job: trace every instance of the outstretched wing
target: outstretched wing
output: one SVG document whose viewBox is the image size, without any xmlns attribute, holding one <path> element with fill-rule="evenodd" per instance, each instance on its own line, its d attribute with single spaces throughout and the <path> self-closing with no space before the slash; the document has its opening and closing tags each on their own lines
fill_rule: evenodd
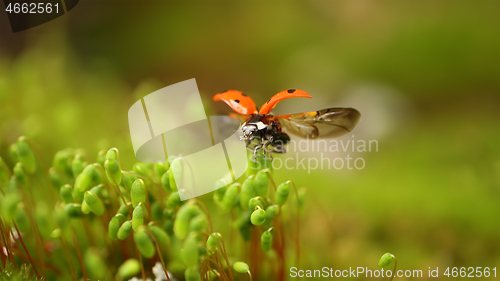
<svg viewBox="0 0 500 281">
<path fill-rule="evenodd" d="M 278 119 L 283 128 L 289 133 L 306 138 L 314 139 L 319 138 L 333 138 L 342 136 L 352 131 L 359 121 L 361 115 L 355 108 L 330 108 L 322 110 L 288 115 L 282 115 L 271 117 L 274 119 Z"/>
<path fill-rule="evenodd" d="M 280 92 L 276 94 L 272 97 L 263 105 L 262 106 L 259 111 L 259 114 L 268 114 L 277 104 L 279 102 L 284 99 L 297 97 L 301 97 L 312 98 L 309 94 L 304 91 L 297 89 L 289 89 Z"/>
</svg>

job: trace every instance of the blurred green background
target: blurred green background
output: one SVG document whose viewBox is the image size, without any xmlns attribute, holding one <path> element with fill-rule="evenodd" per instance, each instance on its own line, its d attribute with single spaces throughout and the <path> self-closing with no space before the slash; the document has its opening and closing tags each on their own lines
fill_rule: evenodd
<svg viewBox="0 0 500 281">
<path fill-rule="evenodd" d="M 48 164 L 55 151 L 66 147 L 83 148 L 91 155 L 113 146 L 119 149 L 127 167 L 135 162 L 128 129 L 127 110 L 137 99 L 162 87 L 195 77 L 208 115 L 231 112 L 226 105 L 210 100 L 215 93 L 231 88 L 245 91 L 260 105 L 276 92 L 290 88 L 304 89 L 314 97 L 310 100 L 286 100 L 275 109 L 281 114 L 339 106 L 355 106 L 362 114 L 362 119 L 354 133 L 354 139 L 378 140 L 379 152 L 350 154 L 365 159 L 366 165 L 363 170 L 333 169 L 276 169 L 278 181 L 289 179 L 306 188 L 308 195 L 302 225 L 302 269 L 317 269 L 326 266 L 342 269 L 359 266 L 375 268 L 381 254 L 390 251 L 398 257 L 400 269 L 423 269 L 454 266 L 500 267 L 500 1 L 474 1 L 82 1 L 68 14 L 41 26 L 12 35 L 6 17 L 1 17 L 0 52 L 0 156 L 8 160 L 8 146 L 23 134 L 37 142 Z M 298 158 L 320 157 L 320 152 L 299 153 Z M 279 158 L 296 157 L 295 151 Z M 331 158 L 345 155 L 327 154 Z"/>
</svg>

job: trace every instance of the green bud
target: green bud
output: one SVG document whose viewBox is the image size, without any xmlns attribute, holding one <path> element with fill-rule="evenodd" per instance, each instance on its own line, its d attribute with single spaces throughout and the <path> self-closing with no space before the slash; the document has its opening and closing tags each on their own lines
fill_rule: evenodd
<svg viewBox="0 0 500 281">
<path fill-rule="evenodd" d="M 21 184 L 20 185 L 25 187 L 28 183 L 28 179 L 24 169 L 22 163 L 17 163 L 14 167 L 13 172 L 14 170 L 14 175 L 17 183 Z"/>
<path fill-rule="evenodd" d="M 251 232 L 251 228 L 247 223 L 240 228 L 239 227 L 239 231 L 245 241 L 248 242 L 251 240 L 252 236 Z"/>
<path fill-rule="evenodd" d="M 279 210 L 279 206 L 277 205 L 270 205 L 266 210 L 266 217 L 267 215 L 266 221 L 271 222 L 273 219 L 275 215 L 278 211 Z"/>
<path fill-rule="evenodd" d="M 250 219 L 252 224 L 255 225 L 259 225 L 263 224 L 266 220 L 266 213 L 263 209 L 259 208 L 257 210 L 253 211 L 253 212 Z"/>
<path fill-rule="evenodd" d="M 61 150 L 57 152 L 56 153 L 53 160 L 53 167 L 58 171 L 62 173 L 66 173 L 69 176 L 73 176 L 72 168 L 72 164 L 71 164 L 73 156 L 73 152 L 68 149 L 64 149 L 66 150 Z"/>
<path fill-rule="evenodd" d="M 396 257 L 392 254 L 390 253 L 386 253 L 380 258 L 379 263 L 379 267 L 381 268 L 385 268 L 391 264 L 391 263 L 395 258 Z"/>
<path fill-rule="evenodd" d="M 250 176 L 243 182 L 240 193 L 240 205 L 242 209 L 248 209 L 248 204 L 249 200 L 255 196 L 254 185 L 254 177 Z"/>
<path fill-rule="evenodd" d="M 132 229 L 132 222 L 133 221 L 129 220 L 123 223 L 118 230 L 117 234 L 117 238 L 120 240 L 123 240 L 127 238 L 130 233 Z"/>
<path fill-rule="evenodd" d="M 113 159 L 118 161 L 119 159 L 119 152 L 117 148 L 112 148 L 108 150 L 106 154 L 106 159 Z"/>
<path fill-rule="evenodd" d="M 92 180 L 97 184 L 104 184 L 104 182 L 105 172 L 103 167 L 97 163 L 93 163 L 92 165 L 94 165 L 95 169 Z"/>
<path fill-rule="evenodd" d="M 111 240 L 116 240 L 117 238 L 117 234 L 121 224 L 125 221 L 125 217 L 121 214 L 116 214 L 116 215 L 112 217 L 109 223 L 108 228 L 108 235 Z"/>
<path fill-rule="evenodd" d="M 193 266 L 195 267 L 190 267 L 185 270 L 184 275 L 186 281 L 199 281 L 203 280 L 201 278 L 200 272 L 197 266 Z"/>
<path fill-rule="evenodd" d="M 188 235 L 189 229 L 189 221 L 195 216 L 202 213 L 199 209 L 199 207 L 195 205 L 191 204 L 186 204 L 182 206 L 181 206 L 178 211 L 174 223 L 174 233 L 176 237 L 180 239 L 184 239 Z"/>
<path fill-rule="evenodd" d="M 196 266 L 199 264 L 198 242 L 195 235 L 189 235 L 186 240 L 185 240 L 180 254 L 182 260 L 187 267 Z"/>
<path fill-rule="evenodd" d="M 127 280 L 132 277 L 139 273 L 141 270 L 140 262 L 135 259 L 128 259 L 119 267 L 118 271 L 118 275 L 121 279 L 126 280 Z"/>
<path fill-rule="evenodd" d="M 125 187 L 128 192 L 130 192 L 132 186 L 134 182 L 137 178 L 135 175 L 127 173 L 122 173 L 122 180 Z"/>
<path fill-rule="evenodd" d="M 218 276 L 220 276 L 219 271 L 215 269 L 211 270 L 213 271 L 208 272 L 209 276 L 208 275 L 208 280 L 217 280 Z"/>
<path fill-rule="evenodd" d="M 66 184 L 67 185 L 62 186 L 59 191 L 60 192 L 60 196 L 63 202 L 67 204 L 69 203 L 73 203 L 74 202 L 72 193 L 72 189 L 70 185 Z"/>
<path fill-rule="evenodd" d="M 174 209 L 181 205 L 182 202 L 181 202 L 179 193 L 176 191 L 177 192 L 172 192 L 169 196 L 166 201 L 166 207 L 170 209 Z"/>
<path fill-rule="evenodd" d="M 104 167 L 104 165 L 106 158 L 106 151 L 104 150 L 100 150 L 98 153 L 96 161 L 98 164 Z"/>
<path fill-rule="evenodd" d="M 19 162 L 18 154 L 17 149 L 17 148 L 16 144 L 11 144 L 9 147 L 9 154 L 10 158 L 14 163 Z"/>
<path fill-rule="evenodd" d="M 142 202 L 141 202 L 134 208 L 132 216 L 132 226 L 135 232 L 138 228 L 144 224 L 144 206 Z"/>
<path fill-rule="evenodd" d="M 25 168 L 28 173 L 33 174 L 36 170 L 36 157 L 27 141 L 26 137 L 20 137 L 16 145 L 18 158 L 19 162 L 21 162 Z"/>
<path fill-rule="evenodd" d="M 72 218 L 81 217 L 83 214 L 82 210 L 82 206 L 79 204 L 71 203 L 65 205 L 65 210 L 68 217 Z"/>
<path fill-rule="evenodd" d="M 153 175 L 153 164 L 150 163 L 138 162 L 133 165 L 133 171 L 138 174 L 147 177 L 152 177 Z"/>
<path fill-rule="evenodd" d="M 261 236 L 261 243 L 262 249 L 266 252 L 270 250 L 273 242 L 273 238 L 272 234 L 268 229 L 266 232 L 265 230 Z"/>
<path fill-rule="evenodd" d="M 142 255 L 147 258 L 152 258 L 155 254 L 155 247 L 153 242 L 143 225 L 136 230 L 134 230 L 134 240 L 136 244 L 137 247 Z"/>
<path fill-rule="evenodd" d="M 170 170 L 162 174 L 161 179 L 161 184 L 164 189 L 168 192 L 172 191 L 170 187 Z"/>
<path fill-rule="evenodd" d="M 72 162 L 72 166 L 71 166 L 74 179 L 75 178 L 77 178 L 79 174 L 83 171 L 85 167 L 84 162 L 85 164 L 85 160 L 83 156 L 79 154 L 76 154 Z"/>
<path fill-rule="evenodd" d="M 100 196 L 106 194 L 107 192 L 104 184 L 100 184 L 96 186 L 95 186 L 90 189 L 91 192 L 98 196 Z"/>
<path fill-rule="evenodd" d="M 283 183 L 278 186 L 275 195 L 275 203 L 282 206 L 283 205 L 285 204 L 288 198 L 290 190 L 291 181 L 288 181 Z"/>
<path fill-rule="evenodd" d="M 8 183 L 10 179 L 10 171 L 9 169 L 1 157 L 0 158 L 0 186 L 2 186 Z"/>
<path fill-rule="evenodd" d="M 160 179 L 163 175 L 163 174 L 167 172 L 169 168 L 169 166 L 168 162 L 166 163 L 156 163 L 154 164 L 154 168 L 155 172 L 159 177 Z"/>
<path fill-rule="evenodd" d="M 174 221 L 172 220 L 167 220 L 163 223 L 162 228 L 167 234 L 171 236 L 174 235 L 173 229 L 174 223 Z"/>
<path fill-rule="evenodd" d="M 119 185 L 119 188 L 120 192 L 124 198 L 125 200 L 126 201 L 130 203 L 131 206 L 133 204 L 130 201 L 130 196 L 126 189 L 123 186 Z"/>
<path fill-rule="evenodd" d="M 147 194 L 146 188 L 143 180 L 142 179 L 138 179 L 136 180 L 135 180 L 131 188 L 130 194 L 132 202 L 132 204 L 134 208 L 141 202 L 145 203 Z"/>
<path fill-rule="evenodd" d="M 233 184 L 227 188 L 222 199 L 221 208 L 226 212 L 230 210 L 237 202 L 240 185 L 239 183 L 235 183 Z"/>
<path fill-rule="evenodd" d="M 77 192 L 82 193 L 87 190 L 90 186 L 92 182 L 93 176 L 95 172 L 95 166 L 92 164 L 88 164 L 84 169 L 77 177 L 75 181 L 75 185 L 74 188 Z"/>
<path fill-rule="evenodd" d="M 175 214 L 176 214 L 176 210 L 172 210 L 172 209 L 165 208 L 163 211 L 163 217 L 164 217 L 168 219 L 173 219 Z"/>
<path fill-rule="evenodd" d="M 7 193 L 3 198 L 0 194 L 1 202 L 0 207 L 2 220 L 7 221 L 9 221 L 13 219 L 18 205 L 21 201 L 21 196 L 17 193 Z"/>
<path fill-rule="evenodd" d="M 14 219 L 15 223 L 18 228 L 20 232 L 25 233 L 29 231 L 30 227 L 30 221 L 28 216 L 24 208 L 17 208 L 14 214 Z"/>
<path fill-rule="evenodd" d="M 118 163 L 115 159 L 107 159 L 104 164 L 105 171 L 108 179 L 110 183 L 114 184 L 118 184 L 121 182 L 122 178 L 122 173 L 120 167 Z"/>
<path fill-rule="evenodd" d="M 54 229 L 50 234 L 50 237 L 54 239 L 58 239 L 62 236 L 61 235 L 62 232 L 60 228 L 58 228 Z"/>
<path fill-rule="evenodd" d="M 54 167 L 50 167 L 52 168 L 49 168 L 49 177 L 52 184 L 55 188 L 59 189 L 62 185 L 63 183 L 61 178 L 58 173 Z"/>
<path fill-rule="evenodd" d="M 46 204 L 42 201 L 41 201 L 37 203 L 37 204 L 34 215 L 35 215 L 35 220 L 38 227 L 38 229 L 43 238 L 50 238 L 50 234 L 53 230 L 54 229 L 53 224 L 52 215 L 51 217 L 52 212 Z"/>
<path fill-rule="evenodd" d="M 91 209 L 90 208 L 86 202 L 87 201 L 83 200 L 81 205 L 81 209 L 82 213 L 86 215 L 91 213 Z"/>
<path fill-rule="evenodd" d="M 258 172 L 255 177 L 254 184 L 254 189 L 256 193 L 257 196 L 266 197 L 267 197 L 268 193 L 269 182 L 270 176 L 270 171 L 269 169 L 265 169 Z"/>
<path fill-rule="evenodd" d="M 170 242 L 170 239 L 167 233 L 162 229 L 157 226 L 153 225 L 149 225 L 148 227 L 151 233 L 152 233 L 159 245 L 167 246 Z"/>
<path fill-rule="evenodd" d="M 67 230 L 69 226 L 69 218 L 65 209 L 65 205 L 59 204 L 61 205 L 56 205 L 55 209 L 54 207 L 55 214 L 55 218 L 58 226 L 63 230 Z"/>
<path fill-rule="evenodd" d="M 202 257 L 206 255 L 207 254 L 207 250 L 205 246 L 200 243 L 198 243 L 198 253 L 200 257 Z"/>
<path fill-rule="evenodd" d="M 236 272 L 241 273 L 248 273 L 250 271 L 249 267 L 246 263 L 238 261 L 233 264 L 233 268 Z"/>
<path fill-rule="evenodd" d="M 214 202 L 220 206 L 222 202 L 223 198 L 224 195 L 227 189 L 227 184 L 228 186 L 226 179 L 219 179 L 218 181 L 217 179 L 215 186 L 222 186 L 222 187 L 215 189 L 213 196 Z"/>
<path fill-rule="evenodd" d="M 248 206 L 250 210 L 255 210 L 256 206 L 258 206 L 262 208 L 263 209 L 265 208 L 263 203 L 262 201 L 262 197 L 258 197 L 260 196 L 252 198 L 251 198 L 248 203 Z"/>
<path fill-rule="evenodd" d="M 158 221 L 162 220 L 163 216 L 163 212 L 162 208 L 158 202 L 156 201 L 151 204 L 151 212 L 152 212 L 151 216 L 151 220 L 154 221 Z"/>
<path fill-rule="evenodd" d="M 256 161 L 254 163 L 254 157 L 253 153 L 248 153 L 248 165 L 247 174 L 254 174 L 261 170 L 262 169 L 272 169 L 272 160 L 262 153 L 257 153 Z"/>
<path fill-rule="evenodd" d="M 129 203 L 126 205 L 121 205 L 117 213 L 117 214 L 121 214 L 125 217 L 128 217 L 129 213 L 128 205 L 129 205 L 131 204 Z"/>
<path fill-rule="evenodd" d="M 169 184 L 170 190 L 175 191 L 177 191 L 178 190 L 173 173 L 171 168 L 166 174 L 168 174 L 169 182 Z M 172 162 L 174 166 L 177 166 L 177 170 L 180 171 L 180 168 L 178 167 L 182 167 L 182 164 L 180 160 L 178 160 Z"/>
<path fill-rule="evenodd" d="M 101 280 L 105 279 L 108 267 L 107 268 L 106 262 L 96 249 L 89 248 L 84 254 L 83 258 L 86 271 L 90 280 Z"/>
<path fill-rule="evenodd" d="M 104 212 L 104 205 L 101 199 L 91 191 L 87 191 L 84 196 L 84 200 L 88 206 L 91 211 L 95 214 L 99 216 L 103 214 Z"/>
<path fill-rule="evenodd" d="M 204 230 L 208 225 L 208 223 L 206 219 L 204 214 L 200 214 L 191 219 L 189 226 L 189 231 L 192 232 L 200 232 Z"/>
<path fill-rule="evenodd" d="M 306 199 L 306 194 L 307 190 L 305 188 L 301 188 L 298 190 L 299 206 L 301 212 L 303 211 Z"/>
<path fill-rule="evenodd" d="M 4 192 L 7 193 L 18 193 L 19 191 L 18 184 L 14 175 L 13 174 L 10 178 L 9 182 L 6 185 L 4 189 Z"/>
<path fill-rule="evenodd" d="M 218 246 L 218 244 L 221 244 L 222 242 L 222 236 L 220 233 L 216 232 L 214 232 L 208 237 L 206 245 L 209 254 L 213 254 Z"/>
</svg>

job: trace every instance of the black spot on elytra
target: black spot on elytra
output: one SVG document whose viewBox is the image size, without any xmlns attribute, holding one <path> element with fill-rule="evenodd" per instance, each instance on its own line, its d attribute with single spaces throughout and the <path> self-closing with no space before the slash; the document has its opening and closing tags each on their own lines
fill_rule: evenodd
<svg viewBox="0 0 500 281">
<path fill-rule="evenodd" d="M 270 99 L 268 100 L 267 100 L 266 104 L 267 104 L 272 100 Z"/>
<path fill-rule="evenodd" d="M 297 90 L 295 89 L 290 89 L 286 91 L 289 93 L 293 93 Z"/>
<path fill-rule="evenodd" d="M 237 100 L 233 100 L 235 101 L 233 102 L 240 103 L 240 100 L 236 99 Z"/>
</svg>

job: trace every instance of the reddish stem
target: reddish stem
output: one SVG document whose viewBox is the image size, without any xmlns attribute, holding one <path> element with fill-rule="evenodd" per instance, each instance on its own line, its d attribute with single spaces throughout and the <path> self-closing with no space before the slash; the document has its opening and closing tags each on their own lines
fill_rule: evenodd
<svg viewBox="0 0 500 281">
<path fill-rule="evenodd" d="M 16 224 L 13 221 L 13 224 L 15 228 L 19 238 L 19 240 L 26 253 L 31 265 L 32 266 L 35 273 L 38 278 L 40 279 L 41 277 L 36 267 L 36 266 L 33 261 L 31 256 L 28 251 L 23 240 L 20 232 Z"/>
</svg>

